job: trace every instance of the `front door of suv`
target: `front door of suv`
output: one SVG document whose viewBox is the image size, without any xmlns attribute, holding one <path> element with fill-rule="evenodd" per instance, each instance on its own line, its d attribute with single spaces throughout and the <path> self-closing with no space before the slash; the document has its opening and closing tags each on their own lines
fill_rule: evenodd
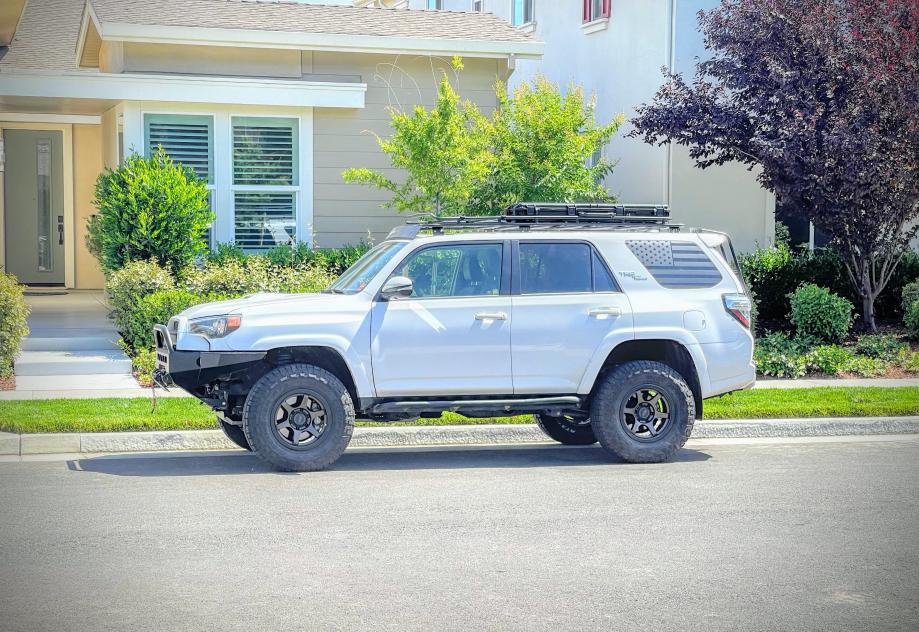
<svg viewBox="0 0 919 632">
<path fill-rule="evenodd" d="M 598 350 L 632 338 L 632 313 L 629 301 L 619 288 L 606 263 L 592 244 L 581 241 L 535 240 L 514 241 L 512 249 L 513 270 L 512 293 L 512 354 L 514 394 L 570 394 L 575 393 L 589 363 Z"/>
<path fill-rule="evenodd" d="M 512 394 L 510 338 L 511 314 L 509 267 L 505 265 L 510 249 L 509 241 L 488 242 L 476 241 L 424 246 L 411 253 L 397 267 L 391 275 L 408 277 L 414 283 L 411 296 L 376 302 L 372 310 L 371 339 L 372 369 L 378 397 Z"/>
</svg>

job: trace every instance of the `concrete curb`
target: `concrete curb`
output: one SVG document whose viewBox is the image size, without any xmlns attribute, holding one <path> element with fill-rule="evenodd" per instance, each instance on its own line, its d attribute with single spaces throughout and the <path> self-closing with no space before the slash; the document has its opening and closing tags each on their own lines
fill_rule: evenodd
<svg viewBox="0 0 919 632">
<path fill-rule="evenodd" d="M 200 450 L 220 450 L 237 448 L 218 430 L 193 430 L 189 431 L 164 431 L 97 433 L 23 434 L 0 433 L 0 456 L 72 453 L 116 453 Z M 733 438 L 761 438 L 882 435 L 889 434 L 919 434 L 919 416 L 898 417 L 740 420 L 706 420 L 696 423 L 692 439 Z M 519 444 L 550 442 L 548 438 L 533 424 L 502 425 L 371 427 L 356 427 L 350 447 L 374 447 Z"/>
</svg>

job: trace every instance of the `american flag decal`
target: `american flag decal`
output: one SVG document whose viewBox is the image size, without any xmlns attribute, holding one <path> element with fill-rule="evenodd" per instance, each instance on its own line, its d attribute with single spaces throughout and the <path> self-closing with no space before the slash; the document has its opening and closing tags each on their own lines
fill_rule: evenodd
<svg viewBox="0 0 919 632">
<path fill-rule="evenodd" d="M 627 240 L 626 245 L 661 286 L 669 288 L 702 288 L 716 286 L 722 279 L 721 274 L 703 250 L 696 243 L 689 242 L 658 240 Z"/>
</svg>

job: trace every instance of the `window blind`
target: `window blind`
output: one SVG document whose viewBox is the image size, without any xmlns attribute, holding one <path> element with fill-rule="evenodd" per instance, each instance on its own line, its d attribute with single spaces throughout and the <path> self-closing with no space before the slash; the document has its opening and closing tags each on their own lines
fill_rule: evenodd
<svg viewBox="0 0 919 632">
<path fill-rule="evenodd" d="M 294 243 L 296 236 L 295 192 L 269 192 L 237 191 L 234 196 L 235 206 L 235 241 L 239 246 L 248 251 L 263 250 L 279 245 L 289 245 Z"/>
<path fill-rule="evenodd" d="M 145 118 L 145 154 L 150 157 L 160 145 L 174 162 L 180 163 L 192 169 L 198 177 L 209 183 L 213 182 L 212 134 L 213 120 L 211 116 L 192 116 L 147 114 Z"/>
<path fill-rule="evenodd" d="M 297 137 L 297 125 L 295 119 L 249 118 L 233 118 L 233 159 L 234 169 L 233 180 L 235 185 L 251 185 L 255 186 L 274 185 L 290 186 L 298 184 L 297 169 L 298 156 Z"/>
</svg>

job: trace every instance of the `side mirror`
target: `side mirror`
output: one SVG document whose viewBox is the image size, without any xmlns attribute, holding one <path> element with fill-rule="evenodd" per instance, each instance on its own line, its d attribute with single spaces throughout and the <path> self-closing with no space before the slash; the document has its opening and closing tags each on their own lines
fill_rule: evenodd
<svg viewBox="0 0 919 632">
<path fill-rule="evenodd" d="M 402 298 L 411 296 L 413 292 L 413 283 L 411 279 L 403 276 L 396 276 L 387 280 L 381 290 L 381 296 L 383 300 L 390 300 L 394 298 Z"/>
</svg>

